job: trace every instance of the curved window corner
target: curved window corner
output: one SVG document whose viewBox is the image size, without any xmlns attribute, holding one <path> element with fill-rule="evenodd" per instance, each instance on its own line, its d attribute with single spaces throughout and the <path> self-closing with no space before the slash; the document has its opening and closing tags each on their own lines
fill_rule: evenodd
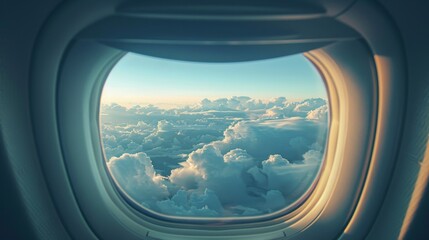
<svg viewBox="0 0 429 240">
<path fill-rule="evenodd" d="M 128 53 L 113 68 L 107 78 L 102 92 L 100 112 L 101 137 L 107 168 L 120 191 L 140 210 L 168 220 L 184 219 L 195 223 L 211 221 L 225 221 L 251 222 L 283 216 L 300 206 L 307 198 L 316 184 L 320 168 L 323 164 L 329 128 L 328 120 L 329 112 L 328 95 L 322 77 L 309 60 L 301 54 L 265 60 L 227 63 L 207 63 L 170 60 Z"/>
</svg>

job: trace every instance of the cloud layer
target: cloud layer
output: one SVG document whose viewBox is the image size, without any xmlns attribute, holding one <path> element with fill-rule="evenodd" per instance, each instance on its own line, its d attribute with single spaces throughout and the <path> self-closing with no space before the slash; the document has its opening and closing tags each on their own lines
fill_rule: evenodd
<svg viewBox="0 0 429 240">
<path fill-rule="evenodd" d="M 248 97 L 232 97 L 213 100 L 203 99 L 198 105 L 172 109 L 162 109 L 155 106 L 136 106 L 128 109 L 116 104 L 102 106 L 101 114 L 103 146 L 110 171 L 119 186 L 131 197 L 149 209 L 162 213 L 175 216 L 213 217 L 261 215 L 279 210 L 299 199 L 310 186 L 317 174 L 323 156 L 327 133 L 328 108 L 325 99 L 307 99 L 303 101 L 288 101 L 283 96 L 269 101 L 254 100 Z"/>
</svg>

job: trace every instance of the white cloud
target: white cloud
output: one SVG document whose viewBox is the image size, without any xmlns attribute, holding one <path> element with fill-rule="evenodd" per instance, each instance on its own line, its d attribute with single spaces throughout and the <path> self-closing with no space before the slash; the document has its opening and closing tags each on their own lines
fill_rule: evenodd
<svg viewBox="0 0 429 240">
<path fill-rule="evenodd" d="M 304 161 L 306 163 L 317 163 L 321 161 L 322 157 L 322 153 L 320 151 L 311 149 L 303 155 Z"/>
<path fill-rule="evenodd" d="M 223 156 L 224 160 L 225 163 L 230 164 L 241 164 L 247 166 L 248 166 L 253 164 L 253 159 L 246 151 L 242 149 L 237 148 L 230 151 Z"/>
<path fill-rule="evenodd" d="M 108 163 L 108 167 L 112 175 L 119 185 L 128 194 L 137 201 L 142 202 L 151 203 L 158 200 L 166 198 L 169 194 L 163 177 L 155 173 L 151 159 L 144 153 L 130 154 L 126 153 L 118 157 L 112 157 Z"/>
<path fill-rule="evenodd" d="M 227 216 L 258 215 L 278 210 L 288 205 L 306 191 L 315 175 L 322 159 L 327 131 L 327 121 L 328 109 L 324 99 L 313 99 L 291 102 L 282 97 L 267 101 L 255 100 L 248 97 L 235 97 L 213 100 L 204 99 L 199 105 L 167 110 L 152 106 L 137 106 L 128 109 L 115 104 L 103 106 L 102 125 L 103 144 L 110 171 L 120 186 L 133 198 L 146 207 L 162 213 L 181 216 Z M 157 174 L 151 159 L 156 159 L 155 166 L 164 176 Z"/>
<path fill-rule="evenodd" d="M 324 105 L 320 107 L 312 110 L 307 113 L 307 119 L 320 120 L 326 121 L 328 117 L 328 106 L 326 105 Z"/>
<path fill-rule="evenodd" d="M 206 190 L 200 192 L 194 191 L 190 192 L 188 191 L 180 190 L 170 199 L 157 202 L 157 206 L 161 212 L 167 214 L 171 215 L 186 216 L 205 216 L 203 217 L 212 216 L 220 216 L 223 212 L 223 208 L 215 192 L 208 189 L 204 189 Z"/>
<path fill-rule="evenodd" d="M 266 111 L 262 116 L 262 117 L 267 118 L 276 119 L 280 118 L 284 118 L 290 113 L 290 110 L 288 109 L 282 108 L 284 107 L 275 106 L 271 108 L 266 110 Z"/>
<path fill-rule="evenodd" d="M 310 98 L 312 99 L 307 99 L 299 103 L 295 106 L 294 111 L 299 112 L 308 112 L 315 109 L 320 107 L 324 105 L 326 105 L 326 101 L 322 99 L 318 98 Z"/>
<path fill-rule="evenodd" d="M 270 155 L 268 159 L 263 161 L 262 162 L 262 169 L 265 171 L 269 171 L 278 167 L 281 167 L 289 165 L 291 163 L 286 159 L 281 156 L 282 155 L 276 154 L 274 155 Z"/>
<path fill-rule="evenodd" d="M 158 121 L 157 127 L 157 131 L 158 133 L 161 132 L 165 132 L 172 131 L 174 128 L 173 124 L 172 124 L 169 122 L 165 120 L 160 120 L 162 121 Z"/>
</svg>

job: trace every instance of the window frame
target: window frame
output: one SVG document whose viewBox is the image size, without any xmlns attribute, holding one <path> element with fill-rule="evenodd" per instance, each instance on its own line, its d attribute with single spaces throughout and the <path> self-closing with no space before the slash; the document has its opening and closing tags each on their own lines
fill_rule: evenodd
<svg viewBox="0 0 429 240">
<path fill-rule="evenodd" d="M 353 208 L 364 175 L 358 174 L 365 170 L 369 160 L 368 147 L 373 143 L 363 144 L 368 138 L 372 139 L 374 116 L 367 119 L 360 119 L 361 125 L 347 128 L 348 115 L 357 113 L 347 110 L 348 105 L 340 104 L 339 98 L 348 104 L 357 102 L 361 105 L 369 87 L 374 86 L 372 81 L 356 80 L 356 74 L 348 76 L 358 93 L 352 97 L 347 87 L 345 73 L 332 57 L 335 52 L 352 51 L 357 59 L 365 59 L 366 54 L 357 55 L 367 48 L 360 41 L 342 43 L 306 54 L 317 67 L 324 78 L 328 89 L 331 118 L 323 170 L 313 191 L 306 201 L 291 213 L 266 219 L 262 217 L 248 218 L 255 221 L 232 223 L 226 220 L 221 224 L 213 225 L 213 219 L 208 219 L 207 224 L 200 224 L 201 219 L 180 218 L 176 221 L 166 221 L 157 214 L 151 215 L 146 214 L 133 207 L 117 187 L 106 167 L 101 143 L 98 112 L 102 87 L 109 71 L 124 53 L 94 42 L 90 43 L 86 42 L 77 42 L 70 50 L 62 68 L 58 88 L 58 109 L 59 131 L 64 156 L 72 186 L 84 212 L 94 212 L 89 216 L 100 215 L 99 211 L 92 210 L 103 201 L 106 207 L 116 205 L 117 210 L 103 209 L 119 219 L 129 218 L 122 225 L 135 225 L 135 231 L 142 237 L 142 228 L 150 236 L 162 239 L 181 236 L 185 239 L 218 236 L 241 239 L 243 233 L 273 238 L 284 236 L 292 237 L 310 233 L 314 234 L 326 227 L 321 220 L 313 223 L 318 216 L 325 214 L 340 221 L 342 226 L 347 222 L 349 209 Z M 345 136 L 364 131 L 368 131 L 365 136 L 360 137 L 360 148 L 352 147 L 362 155 L 357 154 L 348 164 L 344 164 L 344 152 L 348 144 Z M 336 184 L 340 175 L 344 175 L 341 180 L 347 188 L 353 189 L 333 203 L 332 195 L 340 185 Z M 93 54 L 86 57 L 85 66 L 80 69 L 82 76 L 76 76 L 76 66 L 81 62 L 82 52 Z M 361 61 L 359 67 L 366 66 L 366 77 L 373 76 L 371 65 Z M 329 207 L 341 208 L 342 215 L 336 211 L 335 215 L 325 213 Z M 346 173 L 345 166 L 362 169 L 354 174 Z M 362 109 L 358 115 L 371 115 L 374 109 Z M 103 57 L 107 49 L 115 53 L 111 59 Z M 78 123 L 82 127 L 78 130 L 66 127 Z M 90 222 L 95 222 L 98 217 L 94 217 Z M 328 53 L 332 47 L 334 53 Z M 341 191 L 348 191 L 342 187 Z M 98 59 L 103 59 L 101 64 Z"/>
<path fill-rule="evenodd" d="M 363 161 L 368 167 L 360 172 L 357 184 L 359 188 L 348 201 L 353 203 L 340 214 L 333 207 L 342 201 L 332 201 L 335 195 L 322 186 L 321 182 L 337 182 L 338 178 L 323 175 L 313 193 L 303 205 L 292 213 L 281 218 L 261 223 L 252 223 L 233 226 L 210 226 L 210 230 L 187 224 L 171 224 L 151 218 L 132 209 L 114 189 L 101 164 L 102 155 L 98 129 L 98 121 L 97 117 L 101 84 L 109 70 L 123 53 L 93 41 L 77 42 L 74 38 L 78 32 L 90 23 L 114 12 L 112 6 L 101 7 L 95 3 L 88 4 L 83 16 L 94 16 L 84 18 L 59 39 L 55 37 L 61 29 L 61 24 L 74 16 L 78 12 L 83 13 L 77 5 L 69 4 L 51 17 L 58 22 L 51 21 L 40 34 L 33 58 L 31 90 L 33 128 L 43 169 L 54 202 L 65 226 L 74 238 L 100 238 L 113 239 L 117 238 L 138 239 L 142 238 L 191 239 L 225 237 L 240 239 L 309 238 L 320 235 L 320 230 L 331 236 L 359 236 L 369 228 L 359 220 L 368 215 L 375 219 L 375 213 L 367 213 L 381 203 L 384 195 L 375 191 L 387 188 L 389 177 L 375 176 L 381 167 L 391 169 L 394 162 L 390 160 L 392 156 L 382 151 L 396 146 L 399 136 L 386 134 L 386 131 L 401 127 L 401 119 L 388 122 L 394 108 L 400 117 L 403 112 L 403 105 L 393 106 L 403 98 L 393 100 L 395 96 L 401 96 L 403 83 L 404 70 L 400 61 L 401 54 L 394 50 L 394 55 L 387 59 L 383 58 L 383 49 L 394 49 L 398 47 L 398 42 L 383 47 L 383 39 L 375 39 L 371 35 L 371 31 L 355 22 L 357 18 L 364 21 L 359 13 L 369 10 L 375 11 L 374 18 L 381 18 L 388 32 L 383 37 L 396 36 L 392 32 L 390 23 L 380 10 L 369 3 L 364 2 L 348 15 L 341 16 L 341 20 L 356 28 L 364 37 L 363 45 L 369 44 L 363 58 L 370 63 L 371 82 L 382 85 L 370 93 L 377 95 L 377 106 L 374 129 L 367 145 L 371 150 L 365 153 Z M 345 86 L 337 86 L 346 74 L 338 69 L 338 63 L 348 64 L 337 60 L 342 56 L 334 49 L 322 49 L 311 52 L 307 55 L 325 76 L 329 90 L 332 120 L 345 108 L 337 106 L 340 110 L 336 111 L 334 105 L 342 103 L 344 99 L 341 90 Z M 327 146 L 327 160 L 337 158 L 329 158 L 329 154 L 335 154 L 339 151 L 338 142 L 345 139 L 339 132 L 334 148 Z M 335 135 L 332 131 L 340 132 L 345 130 L 338 127 L 330 125 L 329 146 Z M 67 75 L 76 71 L 86 77 L 81 79 L 73 78 Z M 81 124 L 77 131 L 66 127 L 71 124 L 75 126 Z M 336 162 L 337 169 L 344 166 L 345 162 Z M 377 196 L 376 200 L 370 202 L 371 196 Z M 353 71 L 353 67 L 346 66 L 346 70 Z M 99 15 L 92 15 L 96 9 Z M 94 202 L 94 196 L 101 201 Z M 85 171 L 80 171 L 87 164 Z M 369 205 L 368 211 L 363 209 Z M 329 168 L 327 161 L 325 168 Z M 323 200 L 325 204 L 317 201 Z"/>
</svg>

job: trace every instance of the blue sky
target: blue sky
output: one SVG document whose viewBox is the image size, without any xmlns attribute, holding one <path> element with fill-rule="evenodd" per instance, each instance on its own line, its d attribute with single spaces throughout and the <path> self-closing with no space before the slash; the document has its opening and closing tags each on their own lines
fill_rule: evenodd
<svg viewBox="0 0 429 240">
<path fill-rule="evenodd" d="M 193 104 L 204 98 L 212 99 L 236 96 L 247 96 L 258 99 L 268 99 L 283 96 L 289 99 L 302 99 L 314 97 L 326 98 L 326 91 L 321 77 L 313 65 L 302 55 L 296 55 L 266 60 L 232 63 L 202 63 L 188 62 L 164 59 L 129 53 L 123 57 L 113 69 L 108 77 L 103 91 L 102 102 L 107 103 L 115 102 L 125 106 L 150 104 L 159 105 L 171 105 Z"/>
</svg>

